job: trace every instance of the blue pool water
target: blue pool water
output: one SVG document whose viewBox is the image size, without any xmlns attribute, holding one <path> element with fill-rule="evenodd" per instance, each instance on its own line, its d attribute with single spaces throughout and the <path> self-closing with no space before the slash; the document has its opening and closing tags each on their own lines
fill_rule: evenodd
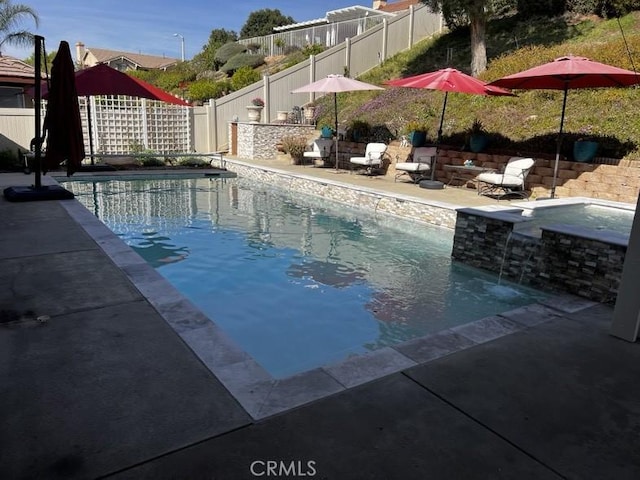
<svg viewBox="0 0 640 480">
<path fill-rule="evenodd" d="M 453 263 L 450 257 L 454 233 L 450 231 L 397 219 L 378 219 L 355 209 L 239 179 L 200 179 L 115 181 L 75 181 L 64 184 L 78 199 L 203 311 L 274 377 L 279 378 L 359 354 L 538 301 L 546 295 L 518 285 L 499 282 L 496 276 Z"/>
</svg>

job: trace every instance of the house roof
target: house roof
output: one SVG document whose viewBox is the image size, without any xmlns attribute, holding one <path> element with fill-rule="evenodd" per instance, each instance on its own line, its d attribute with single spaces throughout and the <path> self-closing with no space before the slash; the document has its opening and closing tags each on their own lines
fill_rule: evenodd
<svg viewBox="0 0 640 480">
<path fill-rule="evenodd" d="M 86 47 L 86 52 L 93 55 L 98 63 L 107 63 L 111 61 L 123 58 L 140 67 L 147 69 L 162 69 L 179 63 L 179 59 L 167 57 L 142 54 L 105 49 Z"/>
<path fill-rule="evenodd" d="M 12 83 L 30 85 L 34 84 L 35 75 L 35 71 L 34 67 L 24 62 L 13 57 L 0 55 L 0 82 L 5 83 Z"/>
<path fill-rule="evenodd" d="M 412 5 L 415 5 L 419 3 L 419 0 L 401 0 L 381 6 L 379 10 L 384 12 L 393 13 L 406 10 Z"/>
</svg>

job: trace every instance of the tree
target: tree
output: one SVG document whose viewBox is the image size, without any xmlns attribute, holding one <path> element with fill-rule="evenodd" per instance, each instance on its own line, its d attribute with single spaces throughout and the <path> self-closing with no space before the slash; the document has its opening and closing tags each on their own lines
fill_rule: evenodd
<svg viewBox="0 0 640 480">
<path fill-rule="evenodd" d="M 35 11 L 26 5 L 20 4 L 12 4 L 10 0 L 0 0 L 0 53 L 4 45 L 23 46 L 29 46 L 34 44 L 34 34 L 21 28 L 24 21 L 28 19 L 32 19 L 37 27 L 39 23 L 39 19 Z"/>
<path fill-rule="evenodd" d="M 240 39 L 269 35 L 273 33 L 273 28 L 276 27 L 295 23 L 295 20 L 289 16 L 285 16 L 277 9 L 262 9 L 251 13 L 240 32 Z"/>
<path fill-rule="evenodd" d="M 47 53 L 46 57 L 42 56 L 41 71 L 50 73 L 52 66 L 52 62 L 55 57 L 57 53 L 57 50 Z M 27 65 L 35 66 L 35 53 L 32 53 L 29 57 L 23 60 Z"/>
<path fill-rule="evenodd" d="M 448 25 L 452 28 L 459 26 L 466 19 L 470 27 L 471 53 L 471 73 L 474 77 L 486 70 L 487 63 L 485 35 L 489 4 L 491 0 L 420 0 L 435 11 L 441 11 Z"/>
<path fill-rule="evenodd" d="M 211 31 L 207 44 L 203 46 L 203 50 L 195 56 L 192 60 L 194 67 L 197 71 L 216 70 L 221 66 L 216 60 L 215 56 L 218 49 L 228 43 L 237 41 L 238 37 L 237 33 L 234 31 L 229 31 L 225 29 L 215 29 Z"/>
</svg>

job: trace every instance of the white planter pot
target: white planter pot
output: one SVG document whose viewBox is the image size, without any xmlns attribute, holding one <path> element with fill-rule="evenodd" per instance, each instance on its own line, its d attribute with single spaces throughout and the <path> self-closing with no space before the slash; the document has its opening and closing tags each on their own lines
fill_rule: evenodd
<svg viewBox="0 0 640 480">
<path fill-rule="evenodd" d="M 261 113 L 264 107 L 251 105 L 246 107 L 249 121 L 255 123 L 259 123 L 261 118 Z"/>
</svg>

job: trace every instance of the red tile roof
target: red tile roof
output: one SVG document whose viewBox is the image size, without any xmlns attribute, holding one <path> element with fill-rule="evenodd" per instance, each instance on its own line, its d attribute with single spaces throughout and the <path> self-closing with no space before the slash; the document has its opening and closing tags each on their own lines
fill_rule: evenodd
<svg viewBox="0 0 640 480">
<path fill-rule="evenodd" d="M 35 72 L 34 67 L 24 62 L 13 57 L 0 55 L 0 82 L 5 83 L 32 84 L 35 77 Z M 44 78 L 44 71 L 43 73 L 42 72 Z"/>
<path fill-rule="evenodd" d="M 385 12 L 397 12 L 406 10 L 412 5 L 420 4 L 419 0 L 402 0 L 392 3 L 388 3 L 384 6 L 378 9 Z"/>
<path fill-rule="evenodd" d="M 145 69 L 162 69 L 175 64 L 179 63 L 179 59 L 167 57 L 156 56 L 104 49 L 86 47 L 86 51 L 91 53 L 96 59 L 98 63 L 107 63 L 112 60 L 124 57 L 133 63 Z"/>
</svg>

